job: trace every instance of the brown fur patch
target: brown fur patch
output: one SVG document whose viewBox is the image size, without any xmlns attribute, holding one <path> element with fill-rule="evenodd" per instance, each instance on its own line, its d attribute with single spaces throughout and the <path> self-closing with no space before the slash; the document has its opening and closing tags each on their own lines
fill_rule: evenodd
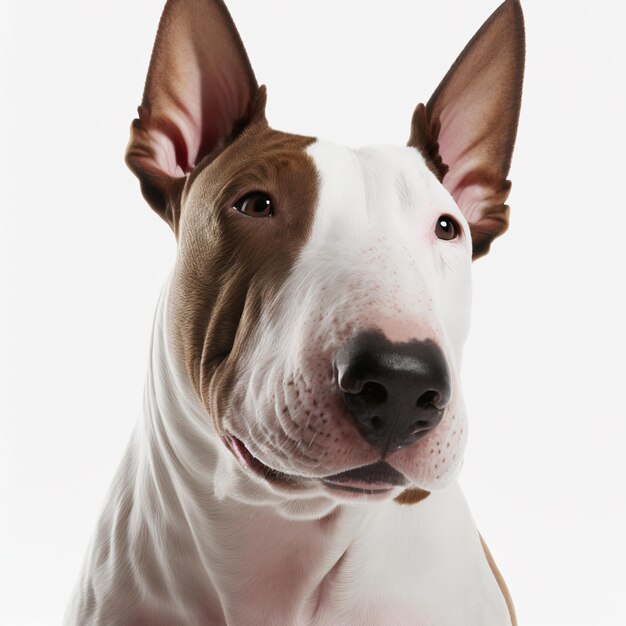
<svg viewBox="0 0 626 626">
<path fill-rule="evenodd" d="M 229 148 L 205 164 L 202 170 L 192 174 L 184 191 L 178 232 L 179 252 L 170 294 L 170 320 L 175 349 L 185 366 L 190 380 L 220 433 L 220 418 L 234 408 L 230 391 L 236 376 L 236 368 L 243 355 L 263 310 L 277 293 L 309 235 L 318 194 L 317 170 L 305 150 L 315 139 L 276 131 L 268 127 L 264 120 L 245 129 Z M 238 199 L 253 191 L 263 191 L 272 199 L 274 211 L 273 217 L 258 218 L 242 215 L 232 207 Z"/>
<path fill-rule="evenodd" d="M 430 492 L 419 488 L 411 488 L 405 490 L 397 496 L 393 501 L 397 503 L 403 505 L 413 505 L 419 503 L 430 495 Z"/>
</svg>

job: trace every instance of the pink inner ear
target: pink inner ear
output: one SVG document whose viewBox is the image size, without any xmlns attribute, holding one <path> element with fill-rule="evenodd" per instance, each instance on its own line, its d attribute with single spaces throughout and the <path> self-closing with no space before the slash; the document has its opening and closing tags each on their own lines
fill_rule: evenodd
<svg viewBox="0 0 626 626">
<path fill-rule="evenodd" d="M 155 171 L 164 173 L 171 177 L 176 178 L 184 176 L 189 170 L 183 170 L 178 162 L 180 158 L 176 157 L 184 150 L 182 142 L 177 146 L 174 138 L 162 131 L 156 129 L 151 132 L 151 139 L 153 143 L 154 153 L 153 163 L 146 165 L 155 169 Z M 189 128 L 187 133 L 191 139 L 191 128 Z"/>
<path fill-rule="evenodd" d="M 168 209 L 168 197 L 177 186 L 174 182 L 192 171 L 206 155 L 219 153 L 250 118 L 255 95 L 258 91 L 258 86 L 244 48 L 230 16 L 222 0 L 168 0 L 162 16 L 151 59 L 138 121 L 133 123 L 126 161 L 140 179 L 144 196 L 153 207 L 163 215 Z"/>
<path fill-rule="evenodd" d="M 499 144 L 498 133 L 501 133 L 502 123 L 497 117 L 505 115 L 505 111 L 494 105 L 494 99 L 489 97 L 489 90 L 498 89 L 498 82 L 492 74 L 487 76 L 478 74 L 472 84 L 465 86 L 464 92 L 445 105 L 440 112 L 441 130 L 439 136 L 439 147 L 443 160 L 450 167 L 442 182 L 464 213 L 470 223 L 478 222 L 483 215 L 486 208 L 493 205 L 494 196 L 500 195 L 506 174 L 502 174 L 503 166 L 503 156 Z"/>
<path fill-rule="evenodd" d="M 175 74 L 177 84 L 168 84 L 166 93 L 160 95 L 159 101 L 158 118 L 153 118 L 146 122 L 147 107 L 143 107 L 140 116 L 145 127 L 150 129 L 150 142 L 154 151 L 154 168 L 171 177 L 179 177 L 191 172 L 202 158 L 228 139 L 237 120 L 241 120 L 247 112 L 250 104 L 250 86 L 233 74 L 229 76 L 216 68 L 200 68 L 195 65 Z M 201 73 L 213 70 L 210 81 L 206 82 L 208 77 Z"/>
<path fill-rule="evenodd" d="M 459 107 L 451 103 L 441 114 L 441 131 L 439 137 L 439 149 L 441 154 L 445 155 L 444 162 L 449 168 L 443 183 L 460 207 L 461 197 L 466 190 L 467 177 L 478 163 L 476 158 L 472 159 L 472 152 L 467 143 L 467 137 L 471 135 L 471 124 L 469 118 L 460 114 Z M 466 218 L 471 222 L 471 210 L 467 208 Z"/>
<path fill-rule="evenodd" d="M 440 151 L 449 169 L 443 180 L 443 184 L 450 193 L 472 227 L 475 250 L 479 250 L 485 239 L 489 240 L 506 230 L 508 223 L 508 208 L 504 205 L 511 184 L 501 175 L 496 174 L 502 169 L 497 162 L 494 168 L 494 160 L 502 159 L 502 155 L 493 147 L 496 142 L 492 136 L 494 125 L 488 117 L 489 112 L 481 109 L 482 103 L 461 98 L 442 110 L 441 121 L 442 130 L 439 137 Z"/>
</svg>

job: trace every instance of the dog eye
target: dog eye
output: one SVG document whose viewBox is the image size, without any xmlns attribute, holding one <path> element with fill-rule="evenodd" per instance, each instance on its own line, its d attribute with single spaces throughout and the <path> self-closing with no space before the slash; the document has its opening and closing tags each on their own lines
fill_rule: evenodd
<svg viewBox="0 0 626 626">
<path fill-rule="evenodd" d="M 272 202 L 268 195 L 262 192 L 253 192 L 245 195 L 234 203 L 233 208 L 246 215 L 254 217 L 269 217 L 274 214 Z"/>
<path fill-rule="evenodd" d="M 461 230 L 457 222 L 451 217 L 443 214 L 437 221 L 435 233 L 438 238 L 444 240 L 451 240 L 457 237 L 461 231 Z"/>
</svg>

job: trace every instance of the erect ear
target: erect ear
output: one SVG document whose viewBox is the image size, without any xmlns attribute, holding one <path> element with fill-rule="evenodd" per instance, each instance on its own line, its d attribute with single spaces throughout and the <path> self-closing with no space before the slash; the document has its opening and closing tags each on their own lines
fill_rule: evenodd
<svg viewBox="0 0 626 626">
<path fill-rule="evenodd" d="M 409 145 L 418 148 L 438 175 L 465 215 L 471 227 L 474 259 L 487 253 L 493 239 L 503 233 L 508 227 L 509 209 L 505 204 L 511 185 L 507 179 L 516 135 L 521 99 L 525 54 L 523 14 L 518 0 L 506 0 L 483 25 L 456 60 L 426 105 L 418 105 L 413 116 Z"/>
<path fill-rule="evenodd" d="M 176 231 L 181 193 L 186 176 L 208 154 L 216 156 L 251 122 L 265 122 L 265 88 L 259 88 L 245 50 L 231 17 L 222 0 L 169 0 L 164 8 L 154 45 L 138 118 L 133 121 L 126 156 L 127 164 L 140 180 L 142 192 L 147 201 Z"/>
</svg>

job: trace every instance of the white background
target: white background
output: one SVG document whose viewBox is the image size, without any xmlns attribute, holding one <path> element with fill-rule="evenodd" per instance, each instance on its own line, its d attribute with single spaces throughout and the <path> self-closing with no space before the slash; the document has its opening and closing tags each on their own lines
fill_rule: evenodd
<svg viewBox="0 0 626 626">
<path fill-rule="evenodd" d="M 626 4 L 620 0 L 527 0 L 527 75 L 518 142 L 512 168 L 511 229 L 475 267 L 473 324 L 464 365 L 464 386 L 472 430 L 461 480 L 475 516 L 511 588 L 522 625 L 626 625 L 624 352 L 626 348 L 624 295 L 626 208 L 624 197 L 626 125 Z M 138 105 L 162 3 L 158 0 L 3 2 L 0 17 L 1 282 L 0 297 L 0 624 L 59 624 L 109 483 L 139 413 L 153 310 L 176 251 L 172 234 L 141 199 L 137 182 L 122 163 L 129 125 Z M 269 86 L 268 118 L 274 127 L 353 145 L 406 142 L 414 104 L 427 99 L 455 57 L 498 2 L 494 0 L 340 1 L 229 1 L 259 80 Z"/>
</svg>

